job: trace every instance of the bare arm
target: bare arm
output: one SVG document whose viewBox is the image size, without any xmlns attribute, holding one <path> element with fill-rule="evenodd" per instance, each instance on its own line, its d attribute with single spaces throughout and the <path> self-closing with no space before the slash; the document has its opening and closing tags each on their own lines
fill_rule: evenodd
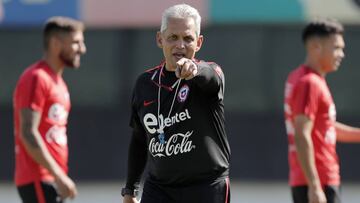
<svg viewBox="0 0 360 203">
<path fill-rule="evenodd" d="M 60 168 L 50 154 L 47 149 L 39 133 L 38 128 L 40 121 L 40 117 L 41 117 L 40 113 L 33 111 L 29 109 L 22 109 L 20 117 L 21 119 L 20 124 L 21 122 L 21 139 L 27 151 L 32 158 L 38 163 L 50 171 L 50 173 L 56 176 L 62 172 Z"/>
<path fill-rule="evenodd" d="M 336 130 L 337 136 L 337 141 L 344 142 L 360 142 L 360 128 L 350 126 L 337 122 L 334 124 Z"/>
<path fill-rule="evenodd" d="M 63 171 L 53 158 L 49 152 L 38 130 L 39 125 L 41 117 L 40 113 L 29 109 L 22 109 L 20 112 L 20 118 L 21 140 L 24 145 L 26 150 L 31 157 L 39 164 L 44 167 L 55 177 L 55 181 L 58 187 L 58 191 L 63 198 L 69 197 L 72 198 L 76 196 L 77 191 L 74 183 Z"/>
<path fill-rule="evenodd" d="M 303 172 L 307 180 L 309 189 L 308 192 L 309 202 L 311 203 L 326 202 L 326 199 L 322 189 L 318 173 L 316 168 L 313 144 L 311 134 L 313 127 L 313 121 L 305 115 L 299 115 L 295 117 L 295 143 L 297 151 L 297 155 Z"/>
</svg>

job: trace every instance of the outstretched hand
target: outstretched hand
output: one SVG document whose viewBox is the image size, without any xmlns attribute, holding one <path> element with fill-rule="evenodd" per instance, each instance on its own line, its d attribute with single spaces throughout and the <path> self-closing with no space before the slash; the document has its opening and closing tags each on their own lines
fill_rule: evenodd
<svg viewBox="0 0 360 203">
<path fill-rule="evenodd" d="M 191 59 L 185 58 L 181 58 L 177 63 L 177 67 L 175 71 L 176 76 L 181 79 L 189 80 L 195 77 L 198 73 L 198 67 Z"/>
</svg>

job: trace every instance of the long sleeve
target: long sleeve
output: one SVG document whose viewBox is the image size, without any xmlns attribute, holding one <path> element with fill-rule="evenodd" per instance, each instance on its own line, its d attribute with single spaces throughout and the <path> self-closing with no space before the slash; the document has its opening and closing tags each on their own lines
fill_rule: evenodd
<svg viewBox="0 0 360 203">
<path fill-rule="evenodd" d="M 193 79 L 194 83 L 200 87 L 203 91 L 208 93 L 211 94 L 218 94 L 219 98 L 223 98 L 225 86 L 225 80 L 224 75 L 220 67 L 215 63 L 209 63 L 201 61 L 197 63 L 198 69 L 198 75 Z"/>
<path fill-rule="evenodd" d="M 126 188 L 133 189 L 137 189 L 139 188 L 141 176 L 145 168 L 147 160 L 147 149 L 145 133 L 146 132 L 133 130 L 133 134 L 131 138 L 129 149 L 128 158 L 128 170 L 127 177 Z"/>
</svg>

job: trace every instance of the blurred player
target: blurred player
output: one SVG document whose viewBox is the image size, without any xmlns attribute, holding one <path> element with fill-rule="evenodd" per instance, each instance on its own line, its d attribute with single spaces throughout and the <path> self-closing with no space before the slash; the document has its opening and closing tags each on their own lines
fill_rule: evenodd
<svg viewBox="0 0 360 203">
<path fill-rule="evenodd" d="M 200 50 L 204 38 L 200 33 L 200 24 L 201 18 L 197 10 L 187 4 L 179 4 L 166 9 L 163 14 L 161 28 L 157 35 L 157 44 L 162 50 L 165 58 L 164 62 L 140 75 L 136 83 L 133 94 L 131 124 L 133 132 L 129 149 L 128 172 L 126 187 L 121 191 L 124 198 L 124 203 L 137 203 L 136 196 L 139 186 L 140 179 L 147 161 L 149 161 L 149 172 L 143 190 L 141 203 L 174 203 L 228 203 L 230 199 L 229 181 L 228 177 L 229 171 L 229 161 L 230 151 L 224 125 L 224 76 L 218 64 L 195 60 L 195 53 Z"/>
<path fill-rule="evenodd" d="M 290 178 L 289 183 L 291 187 L 293 200 L 296 203 L 336 203 L 340 202 L 340 184 L 339 163 L 336 151 L 336 141 L 349 142 L 360 142 L 360 129 L 348 126 L 340 123 L 336 121 L 336 110 L 331 93 L 326 82 L 325 77 L 329 73 L 337 70 L 344 56 L 343 50 L 345 46 L 343 35 L 343 28 L 341 24 L 334 20 L 326 19 L 321 19 L 309 23 L 303 31 L 302 37 L 306 50 L 307 55 L 304 63 L 290 73 L 287 79 L 285 90 L 285 113 L 286 123 L 289 145 L 289 156 Z"/>
<path fill-rule="evenodd" d="M 4 12 L 3 3 L 4 2 L 0 1 L 0 23 L 1 23 L 4 17 Z"/>
<path fill-rule="evenodd" d="M 67 175 L 68 147 L 67 142 L 66 127 L 68 115 L 70 108 L 70 100 L 68 90 L 62 76 L 65 67 L 70 67 L 76 70 L 80 65 L 80 56 L 85 53 L 86 49 L 83 36 L 84 24 L 76 20 L 64 17 L 52 17 L 46 23 L 43 31 L 44 53 L 43 58 L 30 66 L 24 71 L 19 80 L 15 89 L 13 101 L 15 129 L 15 155 L 16 159 L 15 176 L 15 181 L 20 197 L 24 203 L 55 203 L 62 202 L 66 197 L 73 198 L 76 196 L 77 192 L 75 184 Z"/>
</svg>

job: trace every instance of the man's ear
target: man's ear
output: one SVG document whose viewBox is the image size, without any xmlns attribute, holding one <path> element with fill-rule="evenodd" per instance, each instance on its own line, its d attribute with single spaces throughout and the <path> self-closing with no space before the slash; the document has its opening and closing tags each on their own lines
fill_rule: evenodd
<svg viewBox="0 0 360 203">
<path fill-rule="evenodd" d="M 323 43 L 322 39 L 315 37 L 317 38 L 310 39 L 308 43 L 308 47 L 312 52 L 317 53 L 319 53 L 317 54 L 321 53 L 323 47 Z"/>
<path fill-rule="evenodd" d="M 55 36 L 52 36 L 49 40 L 49 47 L 48 47 L 49 49 L 55 51 L 56 53 L 56 51 L 61 49 L 62 44 L 59 38 Z"/>
<path fill-rule="evenodd" d="M 157 45 L 159 48 L 163 48 L 163 40 L 161 35 L 163 34 L 159 31 L 158 31 L 156 35 L 156 39 Z"/>
<path fill-rule="evenodd" d="M 197 45 L 195 49 L 196 52 L 200 50 L 204 39 L 203 36 L 204 35 L 200 35 L 197 40 Z"/>
</svg>

